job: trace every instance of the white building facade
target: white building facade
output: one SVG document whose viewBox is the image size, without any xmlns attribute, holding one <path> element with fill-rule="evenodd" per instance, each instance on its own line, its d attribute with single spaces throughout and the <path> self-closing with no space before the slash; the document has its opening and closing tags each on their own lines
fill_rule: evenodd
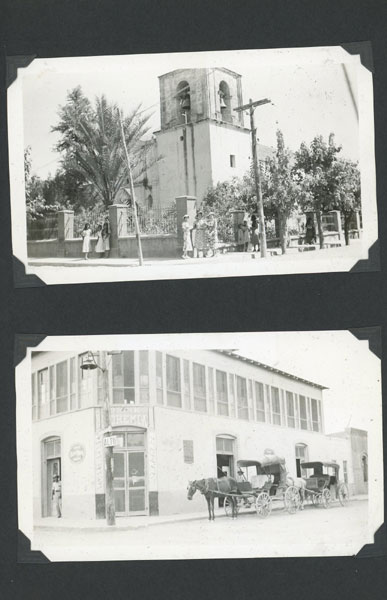
<svg viewBox="0 0 387 600">
<path fill-rule="evenodd" d="M 108 356 L 108 367 L 110 395 L 110 433 L 117 441 L 113 454 L 116 516 L 172 514 L 204 508 L 200 496 L 188 503 L 185 491 L 189 480 L 215 476 L 224 473 L 236 476 L 236 464 L 239 459 L 260 459 L 267 448 L 284 457 L 290 476 L 300 475 L 299 463 L 305 460 L 336 461 L 352 492 L 356 491 L 351 456 L 351 444 L 345 436 L 324 435 L 323 386 L 225 351 L 209 350 L 163 351 L 134 350 Z M 85 355 L 68 352 L 34 352 L 32 357 L 33 482 L 34 517 L 52 516 L 51 488 L 53 475 L 60 475 L 62 483 L 62 517 L 93 519 L 105 517 L 104 426 L 103 422 L 102 373 L 100 369 L 89 371 L 80 369 Z"/>
</svg>

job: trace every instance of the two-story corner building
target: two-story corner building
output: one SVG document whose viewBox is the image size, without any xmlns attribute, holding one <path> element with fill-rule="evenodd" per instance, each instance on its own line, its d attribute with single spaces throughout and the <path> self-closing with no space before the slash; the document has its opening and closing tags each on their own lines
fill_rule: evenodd
<svg viewBox="0 0 387 600">
<path fill-rule="evenodd" d="M 268 447 L 285 457 L 289 474 L 300 475 L 299 464 L 304 460 L 336 460 L 345 472 L 350 488 L 354 485 L 350 445 L 345 437 L 326 436 L 324 432 L 323 386 L 240 356 L 230 351 L 207 350 L 163 351 L 134 350 L 108 355 L 108 373 L 110 393 L 110 422 L 112 433 L 119 444 L 114 447 L 114 483 L 116 516 L 178 513 L 203 508 L 201 498 L 195 496 L 193 504 L 185 500 L 188 480 L 225 473 L 236 476 L 236 460 L 241 459 L 259 459 Z M 85 356 L 74 352 L 33 352 L 32 357 L 33 482 L 34 516 L 52 516 L 51 488 L 53 475 L 59 474 L 62 481 L 62 511 L 64 517 L 101 518 L 105 515 L 104 424 L 101 369 L 83 370 L 81 366 Z"/>
</svg>

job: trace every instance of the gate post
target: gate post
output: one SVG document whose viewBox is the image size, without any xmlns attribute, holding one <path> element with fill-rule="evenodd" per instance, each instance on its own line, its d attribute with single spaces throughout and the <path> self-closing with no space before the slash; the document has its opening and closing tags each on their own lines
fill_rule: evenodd
<svg viewBox="0 0 387 600">
<path fill-rule="evenodd" d="M 110 257 L 120 257 L 119 237 L 124 237 L 128 235 L 127 221 L 128 215 L 128 205 L 113 204 L 108 207 L 109 212 L 110 232 Z"/>
<path fill-rule="evenodd" d="M 57 250 L 58 257 L 63 257 L 67 256 L 66 247 L 66 240 L 74 238 L 74 211 L 70 210 L 62 210 L 57 212 L 58 243 L 58 252 Z"/>
</svg>

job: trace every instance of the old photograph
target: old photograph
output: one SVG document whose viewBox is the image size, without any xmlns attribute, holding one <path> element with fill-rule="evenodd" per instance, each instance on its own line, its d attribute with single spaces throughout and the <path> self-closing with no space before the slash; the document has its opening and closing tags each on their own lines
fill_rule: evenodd
<svg viewBox="0 0 387 600">
<path fill-rule="evenodd" d="M 51 561 L 138 560 L 353 555 L 374 541 L 374 534 L 383 522 L 383 457 L 380 359 L 371 351 L 367 339 L 360 339 L 348 331 L 308 331 L 300 332 L 46 337 L 39 345 L 29 347 L 16 369 L 18 490 L 18 527 L 31 542 L 31 551 L 39 550 Z"/>
<path fill-rule="evenodd" d="M 17 265 L 46 284 L 349 271 L 362 261 L 362 270 L 379 268 L 366 262 L 378 238 L 375 173 L 372 74 L 358 56 L 339 46 L 268 50 L 249 50 L 99 57 L 41 58 L 27 60 L 8 87 L 8 118 L 13 252 Z"/>
</svg>

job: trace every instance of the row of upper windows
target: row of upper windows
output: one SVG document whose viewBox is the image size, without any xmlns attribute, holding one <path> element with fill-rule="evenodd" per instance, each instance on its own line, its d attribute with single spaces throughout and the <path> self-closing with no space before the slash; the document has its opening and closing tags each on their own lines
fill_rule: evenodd
<svg viewBox="0 0 387 600">
<path fill-rule="evenodd" d="M 322 416 L 320 400 L 297 394 L 247 378 L 164 353 L 156 351 L 156 402 L 160 405 L 229 417 L 268 423 L 306 430 L 322 431 Z M 97 380 L 96 391 L 93 385 L 94 372 L 80 369 L 84 355 L 78 355 L 32 374 L 32 416 L 34 420 L 96 404 L 102 404 L 102 372 L 97 368 Z M 149 385 L 149 360 L 148 351 L 139 351 L 137 364 L 134 351 L 125 351 L 111 356 L 111 395 L 113 404 L 148 404 L 150 400 Z M 92 397 L 96 395 L 97 403 Z"/>
</svg>

